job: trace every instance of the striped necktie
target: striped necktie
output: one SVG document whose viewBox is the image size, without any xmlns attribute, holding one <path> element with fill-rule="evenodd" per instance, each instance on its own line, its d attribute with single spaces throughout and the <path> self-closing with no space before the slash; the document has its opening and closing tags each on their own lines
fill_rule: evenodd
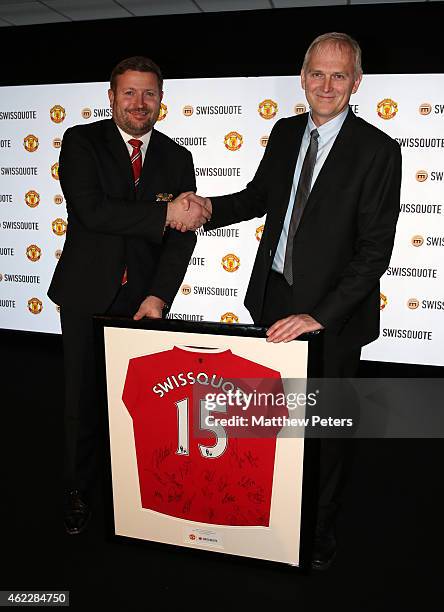
<svg viewBox="0 0 444 612">
<path fill-rule="evenodd" d="M 131 161 L 135 187 L 137 188 L 140 178 L 142 166 L 142 159 L 141 148 L 144 143 L 140 140 L 134 139 L 130 139 L 128 142 L 133 149 L 131 156 Z"/>
<path fill-rule="evenodd" d="M 140 140 L 134 139 L 130 139 L 128 142 L 133 149 L 130 159 L 131 161 L 134 180 L 134 185 L 137 189 L 140 179 L 141 172 L 142 166 L 142 160 L 141 147 L 144 143 Z M 127 282 L 127 268 L 125 268 L 121 283 L 124 286 Z"/>
</svg>

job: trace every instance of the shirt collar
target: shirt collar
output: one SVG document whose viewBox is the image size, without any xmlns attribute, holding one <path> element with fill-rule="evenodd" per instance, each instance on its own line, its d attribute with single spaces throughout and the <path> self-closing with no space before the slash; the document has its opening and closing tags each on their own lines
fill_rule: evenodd
<svg viewBox="0 0 444 612">
<path fill-rule="evenodd" d="M 142 148 L 146 148 L 148 146 L 151 136 L 152 132 L 152 128 L 150 131 L 142 136 L 137 137 L 137 140 L 141 140 L 143 143 Z M 125 132 L 116 124 L 116 126 L 126 144 L 129 140 L 135 138 L 134 136 L 130 135 Z"/>
<path fill-rule="evenodd" d="M 308 124 L 309 134 L 313 129 L 317 129 L 321 140 L 327 140 L 332 137 L 338 134 L 342 126 L 349 111 L 349 105 L 340 114 L 335 117 L 319 127 L 316 126 L 313 121 L 310 112 L 308 118 Z"/>
</svg>

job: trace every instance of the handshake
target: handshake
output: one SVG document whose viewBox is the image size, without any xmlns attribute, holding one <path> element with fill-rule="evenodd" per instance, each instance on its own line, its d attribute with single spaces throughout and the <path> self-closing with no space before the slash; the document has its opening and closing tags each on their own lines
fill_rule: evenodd
<svg viewBox="0 0 444 612">
<path fill-rule="evenodd" d="M 211 219 L 212 207 L 211 200 L 197 195 L 193 192 L 184 192 L 168 204 L 166 221 L 166 225 L 173 229 L 183 232 L 190 230 L 194 231 Z"/>
</svg>

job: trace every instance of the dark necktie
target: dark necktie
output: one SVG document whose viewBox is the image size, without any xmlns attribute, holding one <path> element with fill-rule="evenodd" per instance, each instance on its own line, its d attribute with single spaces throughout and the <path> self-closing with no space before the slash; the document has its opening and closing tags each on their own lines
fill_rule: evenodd
<svg viewBox="0 0 444 612">
<path fill-rule="evenodd" d="M 289 226 L 286 247 L 283 274 L 290 287 L 293 283 L 293 262 L 292 258 L 294 238 L 310 193 L 312 177 L 316 161 L 318 149 L 318 142 L 319 134 L 317 130 L 313 129 L 310 134 L 310 143 L 304 159 L 298 184 Z"/>
<path fill-rule="evenodd" d="M 133 149 L 130 159 L 131 161 L 134 180 L 134 185 L 136 189 L 138 185 L 140 178 L 142 166 L 142 160 L 141 147 L 144 143 L 140 140 L 134 139 L 130 139 L 128 142 Z M 127 282 L 127 268 L 125 268 L 121 283 L 124 286 Z"/>
</svg>

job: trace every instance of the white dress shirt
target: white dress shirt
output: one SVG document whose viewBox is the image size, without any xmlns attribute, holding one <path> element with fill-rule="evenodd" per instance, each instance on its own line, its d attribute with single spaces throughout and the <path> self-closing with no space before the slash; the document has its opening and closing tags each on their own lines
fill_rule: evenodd
<svg viewBox="0 0 444 612">
<path fill-rule="evenodd" d="M 127 142 L 132 139 L 136 139 L 142 141 L 143 145 L 141 146 L 142 164 L 143 165 L 148 146 L 151 138 L 152 130 L 142 136 L 137 137 L 137 138 L 124 132 L 118 125 L 117 127 L 127 147 L 130 157 L 131 157 L 133 151 L 133 147 Z"/>
<path fill-rule="evenodd" d="M 329 121 L 319 127 L 314 124 L 310 114 L 309 114 L 306 128 L 302 140 L 296 165 L 292 185 L 290 197 L 282 230 L 272 266 L 272 269 L 283 274 L 286 246 L 289 226 L 299 180 L 304 159 L 310 143 L 310 132 L 316 128 L 319 134 L 317 158 L 313 172 L 310 192 L 342 126 L 349 111 L 348 105 L 344 111 Z"/>
</svg>

